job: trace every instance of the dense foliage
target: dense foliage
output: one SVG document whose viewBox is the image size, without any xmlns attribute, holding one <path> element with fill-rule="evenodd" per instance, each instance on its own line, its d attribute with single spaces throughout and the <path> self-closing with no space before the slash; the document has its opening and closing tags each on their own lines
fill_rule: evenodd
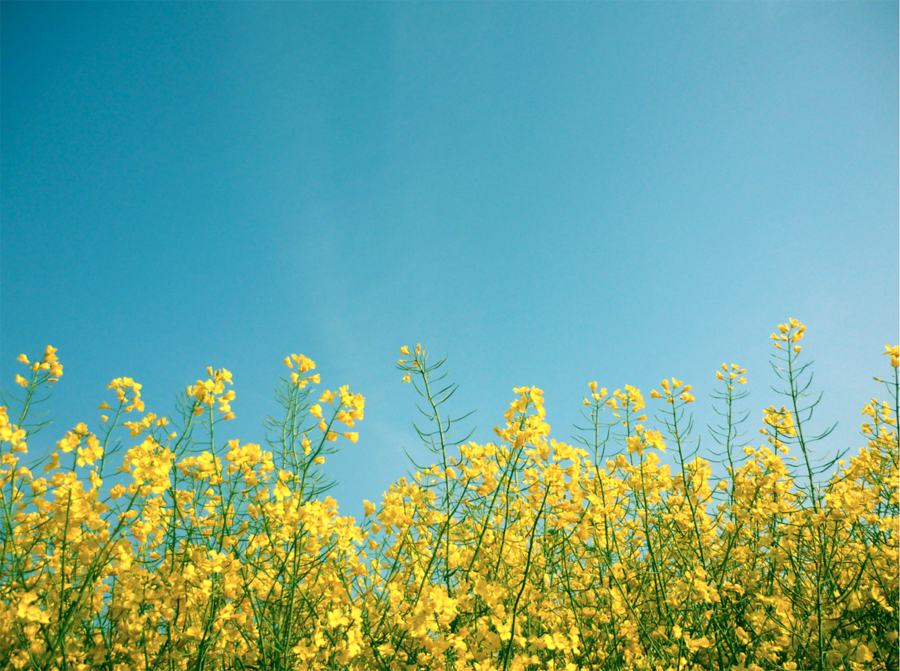
<svg viewBox="0 0 900 671">
<path fill-rule="evenodd" d="M 774 371 L 784 383 L 785 406 L 765 408 L 761 418 L 762 447 L 740 440 L 746 370 L 723 363 L 713 398 L 722 423 L 710 429 L 721 450 L 705 459 L 695 454 L 691 414 L 692 386 L 672 378 L 649 394 L 657 413 L 652 426 L 642 393 L 631 386 L 610 393 L 591 382 L 578 439 L 571 445 L 551 439 L 540 389 L 520 388 L 489 445 L 452 439 L 457 421 L 442 414 L 442 405 L 455 389 L 422 347 L 402 348 L 399 368 L 422 395 L 427 425 L 417 427 L 437 462 L 392 485 L 378 505 L 366 501 L 364 522 L 340 516 L 322 465 L 364 416 L 364 398 L 346 388 L 320 391 L 314 361 L 291 354 L 277 397 L 284 412 L 266 422 L 267 445 L 216 441 L 218 423 L 232 418 L 231 374 L 222 368 L 187 388 L 170 419 L 145 411 L 139 384 L 130 378 L 113 379 L 97 431 L 78 423 L 43 462 L 26 468 L 27 444 L 43 426 L 33 412 L 63 373 L 52 346 L 38 362 L 19 357 L 26 369 L 0 410 L 0 667 L 33 670 L 342 669 L 896 669 L 898 665 L 898 347 L 887 347 L 893 378 L 885 383 L 892 400 L 865 404 L 864 447 L 853 457 L 816 465 L 810 428 L 809 373 L 800 356 L 805 327 L 794 319 L 774 333 Z M 716 459 L 730 476 L 712 477 Z M 664 465 L 659 455 L 667 449 L 673 465 Z"/>
</svg>

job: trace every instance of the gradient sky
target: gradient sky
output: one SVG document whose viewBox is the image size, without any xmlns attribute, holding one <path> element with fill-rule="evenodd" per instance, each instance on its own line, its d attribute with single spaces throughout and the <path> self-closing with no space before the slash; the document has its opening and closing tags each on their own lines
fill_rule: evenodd
<svg viewBox="0 0 900 671">
<path fill-rule="evenodd" d="M 769 333 L 793 316 L 808 324 L 804 353 L 816 360 L 814 388 L 826 392 L 811 429 L 840 422 L 821 454 L 862 446 L 860 409 L 872 397 L 886 395 L 872 377 L 890 372 L 883 345 L 898 343 L 898 3 L 605 3 L 553 4 L 75 3 L 1 3 L 0 192 L 0 380 L 8 388 L 20 367 L 14 357 L 55 345 L 66 370 L 51 404 L 57 423 L 29 444 L 40 455 L 79 420 L 96 424 L 109 380 L 126 374 L 141 382 L 148 411 L 170 414 L 176 392 L 203 375 L 208 365 L 232 370 L 237 398 L 223 437 L 262 443 L 261 418 L 277 409 L 270 395 L 291 351 L 316 359 L 324 388 L 347 384 L 368 399 L 359 442 L 329 460 L 342 509 L 356 515 L 409 468 L 403 448 L 424 459 L 411 425 L 416 397 L 395 369 L 398 347 L 422 341 L 435 355 L 449 355 L 456 414 L 474 409 L 475 440 L 490 441 L 518 385 L 542 387 L 555 438 L 569 439 L 590 380 L 612 389 L 630 383 L 648 392 L 667 376 L 694 384 L 698 430 L 707 422 L 716 366 L 727 360 L 749 368 L 747 441 L 758 446 L 763 407 L 782 402 L 771 390 Z"/>
</svg>

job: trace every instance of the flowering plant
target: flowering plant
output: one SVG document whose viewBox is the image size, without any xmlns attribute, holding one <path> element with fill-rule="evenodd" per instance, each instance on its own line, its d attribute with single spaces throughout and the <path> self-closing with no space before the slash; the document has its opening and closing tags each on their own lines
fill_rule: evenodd
<svg viewBox="0 0 900 671">
<path fill-rule="evenodd" d="M 734 363 L 717 370 L 716 409 L 723 423 L 710 429 L 720 448 L 706 459 L 697 454 L 690 410 L 694 387 L 672 377 L 649 394 L 657 416 L 651 428 L 643 392 L 631 386 L 611 392 L 591 381 L 574 445 L 551 438 L 541 389 L 520 387 L 491 443 L 454 439 L 456 423 L 441 408 L 457 387 L 442 384 L 444 359 L 432 364 L 424 347 L 402 347 L 398 367 L 423 397 L 427 425 L 416 428 L 436 460 L 393 484 L 378 504 L 366 500 L 364 521 L 340 516 L 323 466 L 364 416 L 365 399 L 345 386 L 322 392 L 312 359 L 291 354 L 276 396 L 283 413 L 266 421 L 267 445 L 216 440 L 216 427 L 234 417 L 231 373 L 220 368 L 185 389 L 171 418 L 146 412 L 140 384 L 129 378 L 114 379 L 96 431 L 81 423 L 65 434 L 41 465 L 25 466 L 28 444 L 46 424 L 34 420 L 33 411 L 64 371 L 53 347 L 15 378 L 22 391 L 7 394 L 0 410 L 0 666 L 13 669 L 56 670 L 511 669 L 730 669 L 895 669 L 898 664 L 898 390 L 898 347 L 887 347 L 894 378 L 885 383 L 892 400 L 865 404 L 864 446 L 856 456 L 822 465 L 813 460 L 813 444 L 829 433 L 811 434 L 808 365 L 799 360 L 806 327 L 792 319 L 774 332 L 775 372 L 784 382 L 785 405 L 764 409 L 760 429 L 766 444 L 756 448 L 741 441 L 747 371 Z M 729 478 L 713 478 L 712 461 L 723 463 Z"/>
</svg>

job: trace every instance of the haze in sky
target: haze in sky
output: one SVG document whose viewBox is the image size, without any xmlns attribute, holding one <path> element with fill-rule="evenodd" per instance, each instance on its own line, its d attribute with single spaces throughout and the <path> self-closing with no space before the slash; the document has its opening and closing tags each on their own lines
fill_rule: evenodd
<svg viewBox="0 0 900 671">
<path fill-rule="evenodd" d="M 325 388 L 346 384 L 367 398 L 359 441 L 328 461 L 342 508 L 355 516 L 410 467 L 404 448 L 419 461 L 429 458 L 412 428 L 417 398 L 395 367 L 400 346 L 423 342 L 436 357 L 446 355 L 458 392 L 448 405 L 454 416 L 478 409 L 464 424 L 478 442 L 490 441 L 519 385 L 544 389 L 552 438 L 569 441 L 592 379 L 610 390 L 632 384 L 648 392 L 673 375 L 694 385 L 697 434 L 705 451 L 715 371 L 723 361 L 748 368 L 746 443 L 759 446 L 763 407 L 785 402 L 771 390 L 770 333 L 793 316 L 808 325 L 804 354 L 815 360 L 813 389 L 825 391 L 811 429 L 839 426 L 818 448 L 824 455 L 862 446 L 860 408 L 885 390 L 871 378 L 890 374 L 884 345 L 898 343 L 898 3 L 831 3 L 2 3 L 0 47 L 0 380 L 13 389 L 19 353 L 36 356 L 52 343 L 66 369 L 49 408 L 56 423 L 29 443 L 31 455 L 44 455 L 79 420 L 97 424 L 110 379 L 129 375 L 141 383 L 148 412 L 171 414 L 176 394 L 215 367 L 233 371 L 236 419 L 223 425 L 223 439 L 264 442 L 262 418 L 278 410 L 270 394 L 291 352 L 314 358 Z"/>
</svg>

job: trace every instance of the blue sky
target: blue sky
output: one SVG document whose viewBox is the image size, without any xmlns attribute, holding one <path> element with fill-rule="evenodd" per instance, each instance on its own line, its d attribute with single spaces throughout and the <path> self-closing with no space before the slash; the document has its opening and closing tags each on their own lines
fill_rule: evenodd
<svg viewBox="0 0 900 671">
<path fill-rule="evenodd" d="M 375 499 L 409 467 L 402 448 L 424 458 L 411 426 L 416 397 L 394 368 L 400 345 L 420 343 L 449 359 L 457 414 L 476 408 L 474 440 L 489 441 L 518 385 L 543 387 L 554 437 L 568 439 L 591 380 L 612 389 L 633 383 L 647 393 L 667 376 L 693 383 L 698 426 L 707 421 L 715 368 L 725 360 L 749 368 L 748 441 L 758 445 L 763 407 L 781 401 L 772 393 L 768 334 L 791 316 L 809 325 L 805 350 L 815 361 L 815 387 L 826 392 L 812 428 L 840 422 L 823 451 L 860 447 L 861 405 L 883 391 L 871 378 L 889 372 L 883 345 L 898 343 L 898 3 L 597 3 L 593 4 L 1 3 L 0 192 L 0 377 L 7 388 L 19 367 L 14 357 L 55 345 L 66 369 L 52 402 L 56 425 L 29 444 L 39 454 L 79 421 L 96 422 L 109 380 L 127 374 L 142 383 L 148 411 L 169 414 L 177 391 L 203 376 L 208 365 L 232 370 L 237 397 L 226 437 L 262 442 L 261 418 L 276 409 L 270 395 L 288 353 L 315 358 L 326 388 L 346 383 L 368 399 L 359 441 L 329 461 L 343 509 L 358 516 L 363 498 Z"/>
</svg>

